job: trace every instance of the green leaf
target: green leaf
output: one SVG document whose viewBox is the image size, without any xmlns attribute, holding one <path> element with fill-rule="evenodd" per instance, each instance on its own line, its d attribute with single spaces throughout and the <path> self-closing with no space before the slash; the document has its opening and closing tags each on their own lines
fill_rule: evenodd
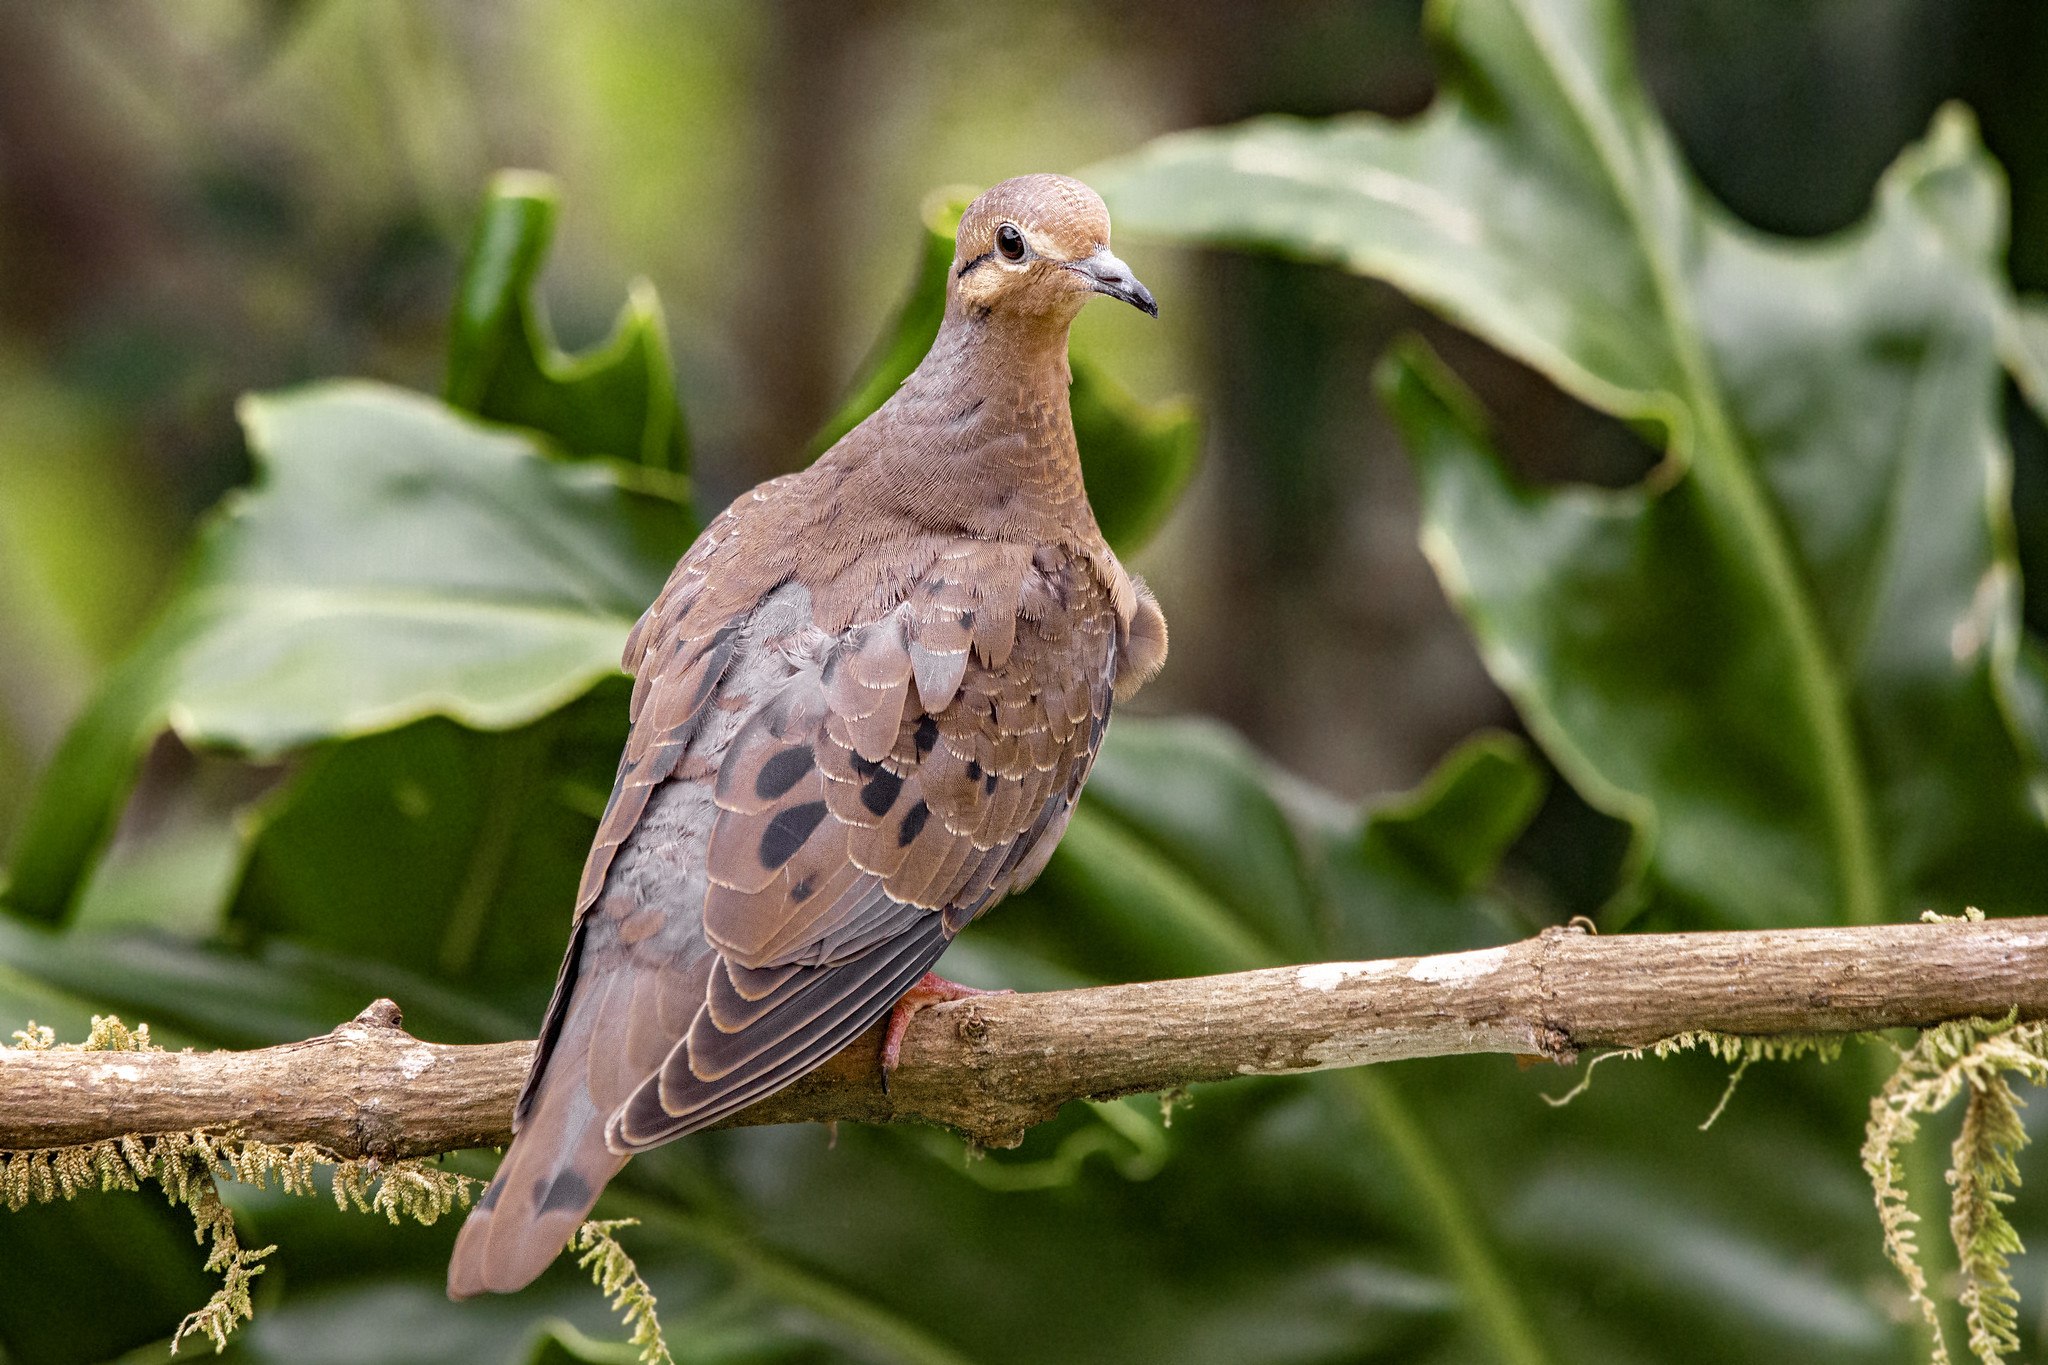
<svg viewBox="0 0 2048 1365">
<path fill-rule="evenodd" d="M 642 1358 L 639 1349 L 626 1342 L 600 1340 L 586 1335 L 569 1324 L 557 1322 L 546 1325 L 522 1365 L 641 1365 Z"/>
<path fill-rule="evenodd" d="M 59 932 L 0 918 L 0 1007 L 19 1014 L 26 1006 L 40 1022 L 58 1029 L 61 1042 L 83 1040 L 92 1013 L 117 1013 L 130 1023 L 148 1022 L 161 1044 L 254 1047 L 295 1041 L 327 1032 L 382 995 L 401 1002 L 409 1030 L 442 1041 L 485 1041 L 522 1036 L 531 1031 L 530 1010 L 504 1014 L 473 994 L 454 991 L 402 966 L 348 958 L 328 948 L 315 952 L 281 941 L 249 954 L 191 944 L 148 932 Z M 0 1041 L 21 1024 L 19 1019 L 0 1030 Z"/>
<path fill-rule="evenodd" d="M 37 1362 L 41 1365 L 97 1365 L 145 1343 L 166 1340 L 183 1315 L 204 1302 L 214 1287 L 195 1252 L 191 1217 L 152 1191 L 147 1194 L 82 1195 L 76 1199 L 10 1211 L 1 1206 L 0 1267 L 0 1350 L 10 1362 Z M 149 1358 L 163 1362 L 169 1355 L 159 1344 Z"/>
<path fill-rule="evenodd" d="M 1083 797 L 1083 811 L 1114 823 L 1137 841 L 1147 857 L 1163 859 L 1217 903 L 1217 911 L 1266 945 L 1236 964 L 1246 966 L 1314 956 L 1321 936 L 1309 874 L 1293 827 L 1275 794 L 1272 770 L 1239 735 L 1212 721 L 1123 719 L 1114 722 Z"/>
<path fill-rule="evenodd" d="M 1482 732 L 1459 747 L 1416 789 L 1330 828 L 1321 867 L 1331 924 L 1325 956 L 1364 958 L 1456 951 L 1489 946 L 1529 931 L 1526 918 L 1493 887 L 1505 853 L 1527 827 L 1541 799 L 1546 777 L 1525 745 L 1513 736 Z"/>
<path fill-rule="evenodd" d="M 2007 367 L 2024 396 L 2043 420 L 2048 420 L 2048 300 L 2035 296 L 2016 300 L 2005 314 L 2000 336 L 2002 353 Z"/>
<path fill-rule="evenodd" d="M 2048 818 L 2048 645 L 2022 631 L 2010 618 L 2002 617 L 1994 624 L 1998 634 L 1993 644 L 2004 666 L 1996 673 L 2010 722 L 2030 766 L 2030 788 L 2036 808 Z M 2033 297 L 2015 300 L 2005 313 L 2000 334 L 2000 351 L 2019 391 L 2040 419 L 2048 422 L 2048 301 Z M 2039 538 L 2043 528 L 2038 524 L 2013 528 L 2010 533 L 2016 544 L 2022 531 Z"/>
<path fill-rule="evenodd" d="M 1274 965 L 1284 956 L 1234 915 L 1228 905 L 1168 853 L 1086 802 L 1075 814 L 1041 883 L 1004 921 L 1039 936 L 1036 946 L 1050 957 L 1101 980 L 1200 975 Z M 1047 903 L 1076 908 L 1077 913 L 1048 915 L 1038 908 Z"/>
<path fill-rule="evenodd" d="M 1098 367 L 1079 360 L 1073 364 L 1070 402 L 1088 495 L 1104 537 L 1121 552 L 1130 553 L 1147 543 L 1171 512 L 1195 472 L 1201 445 L 1201 430 L 1192 405 L 1184 401 L 1144 406 Z"/>
<path fill-rule="evenodd" d="M 553 461 L 530 438 L 463 418 L 432 401 L 380 386 L 352 382 L 246 401 L 243 414 L 261 483 L 231 500 L 204 533 L 182 589 L 67 738 L 39 792 L 14 853 L 9 903 L 36 918 L 61 917 L 127 790 L 144 744 L 166 726 L 189 745 L 227 747 L 260 759 L 327 739 L 384 731 L 431 714 L 483 729 L 513 728 L 553 711 L 615 671 L 625 636 L 692 534 L 685 512 L 672 498 L 632 487 L 612 465 Z"/>
<path fill-rule="evenodd" d="M 485 418 L 536 429 L 573 456 L 606 455 L 679 474 L 688 468 L 687 440 L 660 303 L 648 281 L 635 279 L 610 339 L 574 357 L 557 349 L 537 297 L 535 282 L 544 261 L 558 211 L 559 188 L 553 179 L 530 171 L 501 172 L 490 185 L 460 283 L 451 320 L 445 401 Z"/>
<path fill-rule="evenodd" d="M 0 1047 L 12 1045 L 12 1034 L 30 1022 L 54 1029 L 60 1041 L 80 1041 L 88 1035 L 92 1014 L 106 1012 L 103 1004 L 51 984 L 9 958 L 0 960 Z M 0 919 L 0 935 L 21 931 L 19 927 Z"/>
<path fill-rule="evenodd" d="M 320 951 L 432 973 L 502 1004 L 514 1018 L 537 1019 L 562 954 L 575 887 L 624 744 L 629 687 L 620 679 L 606 680 L 570 705 L 515 730 L 482 734 L 437 716 L 391 732 L 321 747 L 308 756 L 286 799 L 267 804 L 249 833 L 248 869 L 232 911 L 236 927 Z"/>
<path fill-rule="evenodd" d="M 1519 738 L 1491 732 L 1468 740 L 1449 756 L 1416 791 L 1371 811 L 1359 835 L 1361 857 L 1390 866 L 1403 862 L 1447 890 L 1468 893 L 1478 890 L 1492 877 L 1509 845 L 1526 827 L 1543 795 L 1544 779 Z"/>
<path fill-rule="evenodd" d="M 1071 409 L 1089 497 L 1104 535 L 1120 553 L 1133 553 L 1158 529 L 1193 475 L 1200 447 L 1200 426 L 1189 403 L 1142 404 L 1082 358 L 1072 361 Z M 922 360 L 941 324 L 957 223 L 970 199 L 960 192 L 937 193 L 926 202 L 918 265 L 910 293 L 868 361 L 863 379 L 813 443 L 812 455 L 821 454 L 883 403 Z"/>
<path fill-rule="evenodd" d="M 1470 0 L 1429 11 L 1446 66 L 1440 99 L 1417 121 L 1262 119 L 1231 129 L 1173 135 L 1092 174 L 1127 229 L 1281 251 L 1386 279 L 1601 410 L 1668 439 L 1668 457 L 1644 485 L 1620 491 L 1524 488 L 1500 465 L 1468 400 L 1411 349 L 1391 363 L 1385 389 L 1423 474 L 1426 551 L 1478 637 L 1486 662 L 1556 766 L 1594 805 L 1634 824 L 1641 881 L 1617 898 L 1617 916 L 1649 903 L 1691 923 L 1869 922 L 1973 902 L 1998 912 L 2040 909 L 2048 898 L 2048 839 L 1999 704 L 2017 621 L 2016 570 L 2000 516 L 2011 464 L 1999 423 L 1995 336 L 2002 311 L 2003 184 L 1962 111 L 1950 108 L 1883 179 L 1870 221 L 1826 243 L 1774 241 L 1736 223 L 1691 180 L 1636 78 L 1619 0 Z"/>
</svg>

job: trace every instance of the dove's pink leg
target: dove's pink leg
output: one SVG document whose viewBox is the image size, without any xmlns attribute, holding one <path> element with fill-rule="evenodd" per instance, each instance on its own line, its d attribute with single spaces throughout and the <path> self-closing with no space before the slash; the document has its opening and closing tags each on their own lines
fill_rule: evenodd
<svg viewBox="0 0 2048 1365">
<path fill-rule="evenodd" d="M 981 996 L 1012 994 L 1008 989 L 986 990 L 966 986 L 927 972 L 898 1002 L 888 1020 L 881 1055 L 882 1078 L 886 1091 L 890 1075 L 898 1065 L 902 1043 L 912 1018 L 920 1010 L 932 1004 Z"/>
</svg>

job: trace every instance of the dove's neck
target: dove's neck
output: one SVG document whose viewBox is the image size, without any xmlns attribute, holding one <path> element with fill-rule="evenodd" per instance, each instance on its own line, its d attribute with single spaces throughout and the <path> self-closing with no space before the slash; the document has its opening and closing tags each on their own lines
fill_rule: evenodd
<svg viewBox="0 0 2048 1365">
<path fill-rule="evenodd" d="M 1097 533 L 1082 481 L 1068 398 L 1067 320 L 961 317 L 950 310 L 928 355 L 879 413 L 869 457 L 921 521 L 959 526 L 983 534 L 1012 533 L 1062 539 L 1087 538 Z"/>
<path fill-rule="evenodd" d="M 1073 453 L 1073 424 L 1067 408 L 1067 386 L 1074 381 L 1067 364 L 1067 324 L 1064 319 L 967 319 L 948 314 L 923 362 L 902 386 L 921 402 L 951 417 L 970 409 L 975 421 L 962 424 L 993 439 L 1017 432 L 1033 432 L 1034 457 Z"/>
</svg>

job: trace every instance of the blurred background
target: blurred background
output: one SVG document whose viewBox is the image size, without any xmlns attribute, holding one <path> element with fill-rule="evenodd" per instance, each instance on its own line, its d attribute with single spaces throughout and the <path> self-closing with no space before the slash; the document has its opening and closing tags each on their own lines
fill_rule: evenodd
<svg viewBox="0 0 2048 1365">
<path fill-rule="evenodd" d="M 0 0 L 0 849 L 72 720 L 168 595 L 209 509 L 251 475 L 233 406 L 242 393 L 346 374 L 439 391 L 450 303 L 485 183 L 500 167 L 538 168 L 561 181 L 563 212 L 541 292 L 558 337 L 573 350 L 607 334 L 628 280 L 651 279 L 667 315 L 701 511 L 802 462 L 911 283 L 931 192 L 1037 170 L 1077 172 L 1164 133 L 1272 112 L 1417 114 L 1436 93 L 1419 3 L 985 3 L 956 0 L 406 3 L 401 0 L 103 0 L 67 5 Z M 1118 247 L 1162 302 L 1157 324 L 1126 309 L 1089 309 L 1074 349 L 1145 400 L 1190 396 L 1206 428 L 1200 472 L 1169 523 L 1137 559 L 1173 621 L 1173 662 L 1133 710 L 1224 720 L 1286 771 L 1349 801 L 1409 790 L 1475 730 L 1519 727 L 1419 550 L 1416 476 L 1373 392 L 1372 371 L 1392 337 L 1420 330 L 1482 395 L 1510 460 L 1534 481 L 1632 482 L 1658 455 L 1635 434 L 1376 283 L 1321 267 L 1119 237 Z M 699 1213 L 726 1196 L 774 1242 L 916 1318 L 930 1299 L 980 1292 L 964 1266 L 911 1290 L 891 1283 L 874 1247 L 929 1249 L 954 1229 L 1013 1245 L 1030 1283 L 980 1328 L 934 1327 L 1002 1359 L 1062 1284 L 1074 1314 L 1053 1335 L 1121 1359 L 1472 1360 L 1429 1334 L 1449 1303 L 1444 1248 L 1402 1232 L 1403 1204 L 1319 1143 L 1346 1103 L 1382 1143 L 1408 1123 L 1387 1089 L 1334 1101 L 1278 1085 L 1203 1103 L 1205 1161 L 1166 1166 L 1161 1130 L 1117 1128 L 1121 1167 L 1080 1176 L 1072 1125 L 1030 1149 L 1035 1194 L 985 1171 L 923 1204 L 934 1135 L 854 1134 L 829 1162 L 804 1133 L 720 1138 L 631 1167 Z M 1641 74 L 1698 178 L 1738 216 L 1772 233 L 1820 237 L 1863 217 L 1877 177 L 1948 99 L 1970 104 L 2012 187 L 2011 278 L 2024 290 L 2048 288 L 2048 7 L 2009 0 L 1654 0 L 1630 6 Z M 1773 1210 L 1750 1257 L 1717 1211 L 1661 1223 L 1667 1175 L 1639 1152 L 1612 1189 L 1460 1166 L 1525 1267 L 1623 1262 L 1696 1289 L 1665 1321 L 1666 1360 L 1792 1359 L 1898 1360 L 1897 1302 L 1852 1161 L 1868 1076 L 1769 1091 L 1720 1155 Z M 244 1348 L 261 1360 L 607 1359 L 566 1329 L 523 1356 L 534 1311 L 524 1300 L 451 1318 L 431 1291 L 447 1239 L 249 1196 L 243 1208 L 284 1251 L 278 1276 L 333 1293 L 275 1312 Z M 133 1319 L 84 1345 L 0 1314 L 0 1360 L 101 1360 L 154 1338 L 207 1292 L 179 1218 L 105 1202 L 89 1216 L 0 1215 L 0 1272 L 126 1240 L 167 1264 Z M 728 1309 L 688 1225 L 673 1224 L 655 1257 L 657 1288 L 696 1324 L 692 1359 L 913 1359 L 818 1297 L 770 1293 L 768 1319 Z M 1511 860 L 1525 926 L 1597 909 L 1613 887 L 1626 835 L 1556 781 Z M 2011 401 L 2021 563 L 2048 574 L 2048 447 Z M 547 970 L 411 998 L 460 1016 L 468 987 L 505 1012 L 469 1016 L 478 1037 L 528 1030 Z M 1129 1263 L 1153 1296 L 1112 1334 L 1089 1314 L 1100 1278 L 1060 1259 L 1077 1242 Z M 1491 1111 L 1458 1106 L 1477 1064 L 1444 1063 L 1410 1088 L 1444 1102 L 1416 1131 L 1484 1148 Z M 1720 1072 L 1675 1064 L 1670 1077 L 1613 1081 L 1615 1095 L 1653 1108 L 1681 1094 L 1686 1135 Z M 1557 1328 L 1561 1360 L 1642 1359 L 1589 1318 Z M 600 1336 L 613 1327 L 574 1276 L 546 1303 Z M 1150 1331 L 1194 1322 L 1202 1350 L 1152 1353 Z M 1604 1116 L 1556 1120 L 1611 1147 L 1622 1098 Z M 335 1270 L 392 1257 L 403 1290 Z M 1618 1283 L 1599 1310 L 1635 1314 L 1652 1290 Z M 559 925 L 541 910 L 529 957 L 552 960 Z M 1713 1327 L 1730 1296 L 1754 1310 L 1741 1327 Z M 351 1325 L 382 1316 L 373 1345 L 348 1346 Z M 1205 1253 L 1241 1231 L 1240 1265 Z M 1159 973 L 1214 964 L 1133 956 Z"/>
</svg>

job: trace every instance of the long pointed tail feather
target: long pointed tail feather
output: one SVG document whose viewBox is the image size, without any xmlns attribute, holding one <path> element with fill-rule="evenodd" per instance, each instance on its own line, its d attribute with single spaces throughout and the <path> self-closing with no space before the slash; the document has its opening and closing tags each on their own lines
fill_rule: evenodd
<svg viewBox="0 0 2048 1365">
<path fill-rule="evenodd" d="M 628 1159 L 607 1149 L 604 1138 L 605 1115 L 592 1103 L 587 1082 L 587 1051 L 580 1047 L 558 1051 L 532 1108 L 488 1188 L 459 1234 L 448 1275 L 448 1295 L 459 1300 L 485 1292 L 511 1293 L 531 1283 L 554 1260 L 589 1213 L 600 1192 Z"/>
</svg>

